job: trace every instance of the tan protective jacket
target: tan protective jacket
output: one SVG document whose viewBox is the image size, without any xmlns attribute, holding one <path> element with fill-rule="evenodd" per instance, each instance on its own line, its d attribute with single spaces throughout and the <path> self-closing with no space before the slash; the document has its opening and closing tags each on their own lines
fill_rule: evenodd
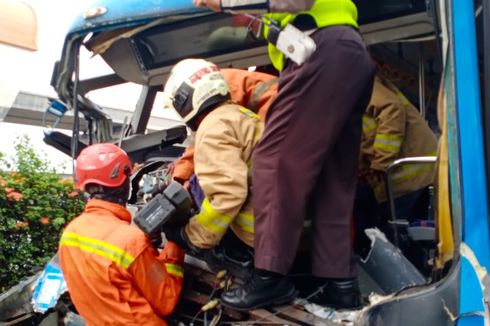
<svg viewBox="0 0 490 326">
<path fill-rule="evenodd" d="M 250 195 L 251 180 L 249 171 L 252 153 L 263 131 L 263 124 L 258 115 L 247 109 L 235 104 L 227 103 L 213 110 L 203 119 L 196 132 L 194 161 L 196 174 L 205 196 L 200 213 L 193 217 L 186 227 L 186 233 L 190 241 L 199 248 L 211 248 L 216 246 L 230 227 L 236 235 L 249 246 L 253 246 L 253 229 L 254 223 Z"/>
<path fill-rule="evenodd" d="M 379 173 L 370 174 L 371 170 L 386 172 L 388 166 L 396 160 L 401 158 L 419 156 L 431 156 L 436 155 L 437 145 L 436 137 L 418 111 L 392 83 L 376 77 L 372 97 L 368 107 L 363 117 L 363 129 L 359 170 L 361 176 L 365 176 L 373 188 L 378 202 L 386 202 L 386 196 L 383 179 L 379 177 Z M 392 174 L 395 198 L 427 186 L 434 182 L 435 164 L 410 164 L 401 167 Z"/>
<path fill-rule="evenodd" d="M 260 118 L 264 121 L 270 105 L 277 94 L 278 82 L 278 77 L 269 74 L 258 72 L 252 72 L 245 70 L 233 68 L 225 68 L 220 70 L 220 72 L 227 82 L 230 90 L 231 100 L 235 103 L 249 109 L 258 114 Z M 193 146 L 188 146 L 180 158 L 174 162 L 173 178 L 182 183 L 187 182 L 194 173 L 194 161 L 193 163 L 194 150 Z"/>
</svg>

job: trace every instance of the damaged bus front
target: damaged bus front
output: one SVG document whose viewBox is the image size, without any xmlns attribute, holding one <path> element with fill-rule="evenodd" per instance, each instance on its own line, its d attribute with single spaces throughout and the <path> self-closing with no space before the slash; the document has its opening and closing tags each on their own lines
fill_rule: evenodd
<svg viewBox="0 0 490 326">
<path fill-rule="evenodd" d="M 436 166 L 437 176 L 429 188 L 424 214 L 409 221 L 397 219 L 392 213 L 390 223 L 399 241 L 392 243 L 377 229 L 366 230 L 371 243 L 357 264 L 361 290 L 366 302 L 364 309 L 348 314 L 323 309 L 300 300 L 286 310 L 268 309 L 271 316 L 304 324 L 326 324 L 348 320 L 355 325 L 481 325 L 488 322 L 488 295 L 489 240 L 487 176 L 490 116 L 486 113 L 490 106 L 485 81 L 490 69 L 486 51 L 490 51 L 490 5 L 482 1 L 452 0 L 380 0 L 367 2 L 358 0 L 360 30 L 373 56 L 382 63 L 383 71 L 418 109 L 440 140 L 437 156 L 404 158 L 395 162 L 390 171 L 411 164 Z M 191 0 L 139 2 L 134 0 L 116 1 L 97 1 L 76 19 L 66 37 L 61 58 L 55 66 L 52 83 L 59 97 L 46 113 L 56 113 L 60 119 L 73 119 L 73 133 L 71 137 L 53 130 L 45 131 L 45 142 L 74 158 L 87 145 L 100 142 L 110 142 L 120 145 L 131 157 L 134 163 L 142 163 L 144 167 L 133 181 L 132 205 L 136 210 L 144 206 L 154 186 L 168 176 L 168 164 L 182 154 L 188 130 L 181 123 L 163 118 L 162 86 L 174 64 L 185 57 L 204 57 L 220 66 L 259 70 L 276 74 L 270 64 L 259 21 L 248 16 L 215 13 L 194 7 Z M 188 272 L 201 281 L 217 269 L 194 257 L 188 257 Z M 174 320 L 186 321 L 189 307 L 201 308 L 196 288 L 182 295 L 187 308 L 177 309 Z M 258 318 L 257 313 L 241 314 L 225 311 L 227 321 L 250 321 Z M 111 98 L 117 102 L 121 97 L 126 114 L 111 116 Z M 97 76 L 86 74 L 102 62 L 107 73 Z M 389 200 L 393 198 L 390 187 L 391 175 L 385 177 Z M 223 312 L 217 309 L 213 317 Z"/>
</svg>

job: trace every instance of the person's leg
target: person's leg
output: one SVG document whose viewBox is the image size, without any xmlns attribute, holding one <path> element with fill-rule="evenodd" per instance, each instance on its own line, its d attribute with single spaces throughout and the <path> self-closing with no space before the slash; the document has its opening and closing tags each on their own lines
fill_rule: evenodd
<svg viewBox="0 0 490 326">
<path fill-rule="evenodd" d="M 268 115 L 264 134 L 253 154 L 253 199 L 255 223 L 255 266 L 263 279 L 253 283 L 250 287 L 222 297 L 224 304 L 235 307 L 248 308 L 272 303 L 273 298 L 291 296 L 291 287 L 279 276 L 287 274 L 294 259 L 302 229 L 303 220 L 319 175 L 326 161 L 354 108 L 344 109 L 337 99 L 340 93 L 344 95 L 355 89 L 363 89 L 369 96 L 372 85 L 372 63 L 364 60 L 365 48 L 360 39 L 354 41 L 348 36 L 354 31 L 348 27 L 338 26 L 323 29 L 312 35 L 317 45 L 317 50 L 313 56 L 300 67 L 290 62 L 286 66 L 280 77 L 278 95 L 273 103 Z M 357 101 L 362 96 L 356 93 L 345 96 L 347 101 Z M 358 109 L 359 133 L 361 128 L 360 121 L 365 106 Z M 346 56 L 357 63 L 343 61 Z M 339 43 L 346 43 L 339 47 Z M 359 67 L 362 62 L 365 66 Z M 366 70 L 368 77 L 364 76 Z"/>
<path fill-rule="evenodd" d="M 365 257 L 369 251 L 371 240 L 366 235 L 364 231 L 369 228 L 377 227 L 378 221 L 378 204 L 371 186 L 364 180 L 359 181 L 356 189 L 356 193 L 354 201 L 353 213 L 354 229 L 354 252 L 361 257 Z"/>
<path fill-rule="evenodd" d="M 355 104 L 360 105 L 361 95 L 353 92 L 365 91 L 369 102 L 373 70 L 372 63 L 364 57 L 367 53 L 359 35 L 355 40 L 349 35 L 355 31 L 348 27 L 328 27 L 312 35 L 319 47 L 313 57 L 299 68 L 296 64 L 289 63 L 280 78 L 279 93 L 270 110 L 264 134 L 254 153 L 253 162 L 253 198 L 255 222 L 255 263 L 258 268 L 283 274 L 287 273 L 294 259 L 308 202 L 329 152 L 333 149 L 347 119 L 353 112 Z M 365 107 L 356 107 L 360 129 L 361 115 Z"/>
<path fill-rule="evenodd" d="M 354 111 L 339 137 L 336 146 L 329 154 L 329 158 L 325 163 L 324 168 L 318 178 L 317 186 L 311 199 L 314 232 L 313 241 L 312 264 L 313 282 L 317 287 L 323 286 L 322 292 L 310 298 L 313 302 L 335 308 L 358 308 L 361 304 L 361 299 L 359 289 L 355 275 L 355 270 L 353 256 L 353 240 L 351 236 L 352 221 L 351 217 L 356 186 L 357 176 L 357 163 L 360 135 L 360 125 L 356 120 L 360 119 Z"/>
<path fill-rule="evenodd" d="M 355 274 L 352 245 L 353 241 L 351 234 L 353 206 L 357 181 L 359 152 L 361 135 L 362 115 L 371 97 L 373 76 L 371 60 L 357 33 L 350 31 L 344 34 L 337 46 L 338 55 L 341 59 L 331 73 L 338 75 L 355 76 L 356 82 L 337 88 L 335 99 L 328 104 L 334 108 L 336 114 L 330 114 L 333 121 L 340 130 L 331 141 L 332 146 L 326 155 L 321 174 L 317 178 L 316 186 L 310 202 L 312 212 L 314 236 L 312 267 L 312 272 L 319 282 L 325 285 L 323 295 L 316 297 L 316 302 L 338 308 L 354 308 L 360 305 L 360 295 Z M 357 52 L 352 49 L 357 44 Z"/>
<path fill-rule="evenodd" d="M 225 234 L 218 245 L 206 252 L 203 258 L 214 270 L 227 270 L 229 274 L 244 280 L 248 279 L 252 275 L 253 269 L 253 248 L 249 246 L 244 242 L 230 229 Z"/>
</svg>

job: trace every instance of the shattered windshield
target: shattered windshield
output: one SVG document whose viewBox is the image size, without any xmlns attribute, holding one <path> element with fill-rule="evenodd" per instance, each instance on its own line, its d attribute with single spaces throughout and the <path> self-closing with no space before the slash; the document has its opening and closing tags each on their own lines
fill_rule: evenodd
<svg viewBox="0 0 490 326">
<path fill-rule="evenodd" d="M 240 16 L 220 16 L 212 18 L 208 17 L 192 20 L 170 25 L 166 25 L 143 32 L 135 37 L 134 42 L 136 48 L 141 55 L 142 64 L 146 70 L 175 63 L 177 61 L 186 57 L 205 57 L 229 53 L 258 46 L 266 45 L 262 38 L 256 39 L 249 35 L 248 29 L 256 29 L 257 25 L 252 18 L 242 15 Z"/>
</svg>

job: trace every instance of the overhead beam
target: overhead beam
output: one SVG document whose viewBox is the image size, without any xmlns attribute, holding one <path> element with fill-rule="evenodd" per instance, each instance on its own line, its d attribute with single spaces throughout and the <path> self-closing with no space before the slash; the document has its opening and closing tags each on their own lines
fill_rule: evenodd
<svg viewBox="0 0 490 326">
<path fill-rule="evenodd" d="M 13 104 L 10 108 L 0 107 L 0 117 L 4 116 L 2 121 L 6 122 L 36 126 L 43 126 L 43 119 L 46 109 L 50 104 L 50 97 L 23 92 L 21 90 L 18 94 Z M 152 116 L 149 121 L 148 127 L 149 131 L 165 129 L 184 124 L 182 122 L 164 118 Z M 105 107 L 103 111 L 111 117 L 115 126 L 122 125 L 125 116 L 131 116 L 133 112 L 120 109 L 110 108 Z M 73 111 L 68 111 L 63 118 L 57 128 L 70 130 L 72 129 L 73 115 Z"/>
</svg>

